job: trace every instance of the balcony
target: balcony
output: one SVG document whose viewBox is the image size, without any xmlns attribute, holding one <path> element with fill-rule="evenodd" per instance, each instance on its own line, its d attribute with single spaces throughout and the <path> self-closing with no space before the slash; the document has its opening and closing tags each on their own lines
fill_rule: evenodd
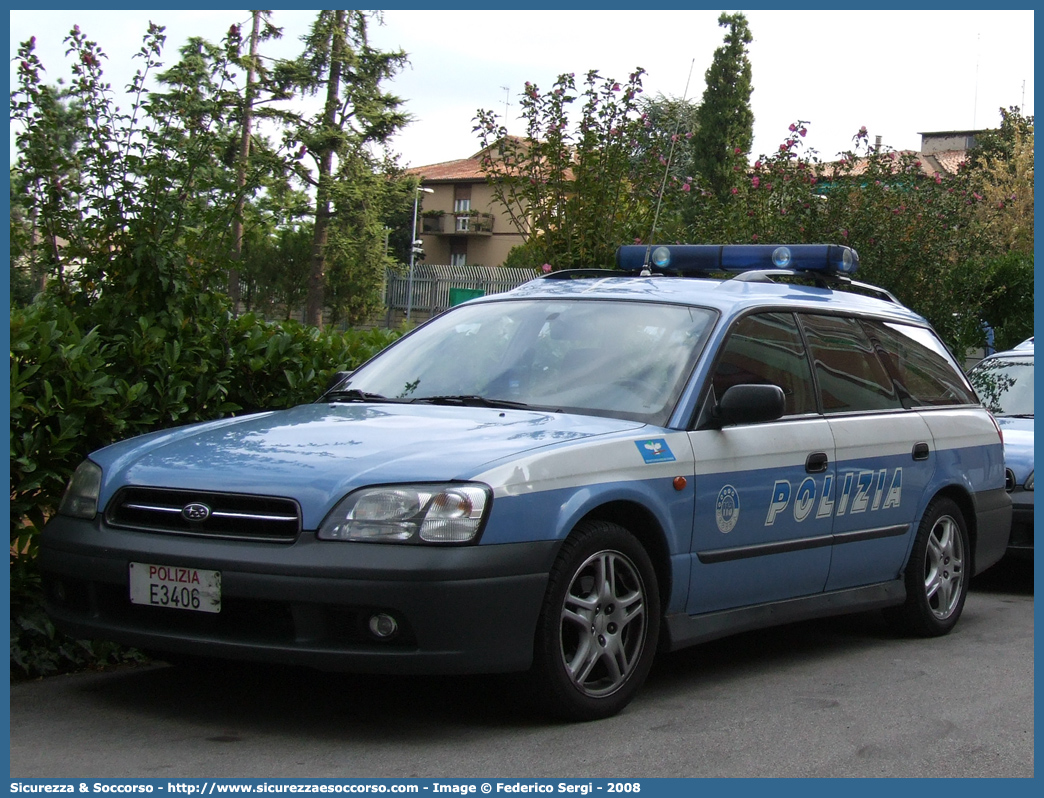
<svg viewBox="0 0 1044 798">
<path fill-rule="evenodd" d="M 494 218 L 492 214 L 474 211 L 459 213 L 436 211 L 426 211 L 421 218 L 421 233 L 451 236 L 488 236 L 492 234 Z"/>
</svg>

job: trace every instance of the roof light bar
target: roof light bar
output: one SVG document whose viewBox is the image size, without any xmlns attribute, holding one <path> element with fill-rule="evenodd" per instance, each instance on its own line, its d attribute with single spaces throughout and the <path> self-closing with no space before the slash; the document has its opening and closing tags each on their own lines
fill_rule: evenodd
<svg viewBox="0 0 1044 798">
<path fill-rule="evenodd" d="M 855 250 L 845 246 L 826 244 L 800 244 L 790 245 L 760 244 L 753 245 L 625 245 L 617 249 L 617 266 L 622 270 L 635 273 L 641 272 L 646 265 L 646 252 L 650 253 L 648 265 L 653 271 L 676 275 L 694 275 L 718 272 L 740 272 L 756 270 L 785 269 L 833 274 L 853 275 L 858 269 L 858 256 Z"/>
</svg>

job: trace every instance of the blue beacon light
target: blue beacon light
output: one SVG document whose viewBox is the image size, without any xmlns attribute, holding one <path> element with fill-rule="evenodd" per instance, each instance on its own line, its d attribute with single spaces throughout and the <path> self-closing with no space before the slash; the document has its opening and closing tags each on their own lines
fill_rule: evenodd
<svg viewBox="0 0 1044 798">
<path fill-rule="evenodd" d="M 626 272 L 640 273 L 647 265 L 661 273 L 671 275 L 695 275 L 716 272 L 740 272 L 756 270 L 779 269 L 849 275 L 854 274 L 858 267 L 858 254 L 850 247 L 828 244 L 800 244 L 790 245 L 762 244 L 758 245 L 659 245 L 655 246 L 631 245 L 621 246 L 617 252 L 617 266 Z"/>
</svg>

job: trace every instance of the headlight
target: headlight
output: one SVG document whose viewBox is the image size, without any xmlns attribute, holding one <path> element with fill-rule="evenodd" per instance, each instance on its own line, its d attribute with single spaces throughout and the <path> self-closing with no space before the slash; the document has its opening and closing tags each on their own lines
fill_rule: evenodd
<svg viewBox="0 0 1044 798">
<path fill-rule="evenodd" d="M 1026 490 L 1030 491 L 1034 491 L 1034 473 L 1036 472 L 1031 472 L 1031 473 L 1026 481 L 1024 486 Z"/>
<path fill-rule="evenodd" d="M 89 460 L 85 460 L 77 467 L 68 484 L 59 507 L 59 513 L 79 518 L 92 519 L 96 515 L 98 504 L 102 474 L 101 468 Z"/>
<path fill-rule="evenodd" d="M 467 484 L 463 485 L 394 485 L 361 489 L 345 497 L 324 520 L 317 532 L 319 539 L 403 543 L 465 543 L 474 540 L 480 530 L 491 500 L 490 490 L 485 486 Z"/>
</svg>

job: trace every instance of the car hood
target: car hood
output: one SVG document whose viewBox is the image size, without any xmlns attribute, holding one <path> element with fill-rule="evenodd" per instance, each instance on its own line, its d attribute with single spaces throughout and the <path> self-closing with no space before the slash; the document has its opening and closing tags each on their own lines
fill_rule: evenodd
<svg viewBox="0 0 1044 798">
<path fill-rule="evenodd" d="M 501 460 L 531 450 L 593 436 L 624 432 L 645 426 L 639 422 L 568 414 L 482 408 L 383 404 L 311 404 L 285 410 L 165 430 L 114 444 L 90 455 L 104 470 L 100 507 L 105 505 L 118 488 L 128 484 L 279 496 L 296 499 L 302 507 L 304 528 L 314 528 L 341 497 L 358 486 L 406 481 L 466 480 Z"/>
<path fill-rule="evenodd" d="M 1005 465 L 1014 472 L 1017 482 L 1022 483 L 1033 470 L 1034 454 L 1033 456 L 1034 419 L 1011 416 L 996 417 L 1003 433 Z"/>
</svg>

